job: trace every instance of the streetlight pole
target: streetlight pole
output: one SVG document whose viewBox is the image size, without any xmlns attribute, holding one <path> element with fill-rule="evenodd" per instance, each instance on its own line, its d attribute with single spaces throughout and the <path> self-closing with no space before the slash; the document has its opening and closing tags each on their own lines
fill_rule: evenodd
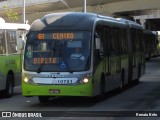
<svg viewBox="0 0 160 120">
<path fill-rule="evenodd" d="M 83 8 L 83 12 L 86 13 L 86 0 L 84 0 Z"/>
<path fill-rule="evenodd" d="M 26 20 L 25 22 L 25 0 L 23 0 L 23 22 L 25 25 Z"/>
</svg>

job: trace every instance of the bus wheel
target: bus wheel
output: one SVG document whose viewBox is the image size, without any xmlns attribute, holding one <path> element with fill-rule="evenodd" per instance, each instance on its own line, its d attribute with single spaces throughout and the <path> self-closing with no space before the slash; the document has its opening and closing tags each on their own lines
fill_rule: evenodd
<svg viewBox="0 0 160 120">
<path fill-rule="evenodd" d="M 13 80 L 14 82 L 13 78 L 14 79 L 12 74 L 8 74 L 7 77 L 6 85 L 6 89 L 4 91 L 4 96 L 8 98 L 12 97 L 13 95 L 13 89 L 14 85 Z"/>
<path fill-rule="evenodd" d="M 38 96 L 39 102 L 42 103 L 47 103 L 49 101 L 49 97 L 45 96 Z"/>
</svg>

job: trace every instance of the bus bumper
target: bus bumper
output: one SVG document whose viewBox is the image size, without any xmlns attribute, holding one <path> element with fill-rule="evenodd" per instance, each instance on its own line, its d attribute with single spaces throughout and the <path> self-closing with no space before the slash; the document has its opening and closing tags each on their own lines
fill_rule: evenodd
<svg viewBox="0 0 160 120">
<path fill-rule="evenodd" d="M 87 97 L 93 96 L 93 91 L 92 84 L 90 83 L 87 84 L 73 85 L 68 86 L 70 85 L 34 85 L 30 84 L 22 83 L 22 95 L 27 97 L 28 96 L 89 96 Z"/>
</svg>

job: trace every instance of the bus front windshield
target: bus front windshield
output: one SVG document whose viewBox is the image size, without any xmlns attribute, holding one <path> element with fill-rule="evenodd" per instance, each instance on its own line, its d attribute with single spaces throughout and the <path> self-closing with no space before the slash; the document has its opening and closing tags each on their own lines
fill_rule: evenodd
<svg viewBox="0 0 160 120">
<path fill-rule="evenodd" d="M 27 39 L 24 56 L 24 69 L 28 71 L 45 72 L 75 72 L 89 70 L 90 66 L 91 48 L 91 33 L 87 31 L 68 31 L 70 32 L 62 31 L 39 31 L 37 32 L 31 32 L 27 35 Z"/>
</svg>

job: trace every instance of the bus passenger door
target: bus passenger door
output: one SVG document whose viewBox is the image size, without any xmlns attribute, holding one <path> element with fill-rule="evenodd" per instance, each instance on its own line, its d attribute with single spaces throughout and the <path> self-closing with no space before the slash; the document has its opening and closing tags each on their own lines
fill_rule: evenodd
<svg viewBox="0 0 160 120">
<path fill-rule="evenodd" d="M 137 49 L 136 42 L 137 44 L 137 40 L 136 36 L 137 38 L 136 34 L 136 30 L 132 29 L 132 32 L 131 30 L 132 33 L 131 34 L 132 38 L 131 36 L 132 43 L 133 53 L 132 60 L 133 58 L 133 62 L 132 65 L 133 63 L 132 70 L 133 68 L 133 73 L 132 80 L 136 79 L 137 75 L 137 70 L 136 69 L 137 65 L 136 64 L 138 57 L 137 56 L 137 52 L 136 47 Z"/>
<path fill-rule="evenodd" d="M 115 61 L 116 56 L 114 39 L 114 32 L 113 28 L 111 28 L 109 29 L 108 40 L 108 74 L 109 72 L 108 76 L 109 84 L 109 88 L 110 90 L 114 88 L 115 84 L 114 86 L 115 82 L 116 68 L 116 59 Z"/>
<path fill-rule="evenodd" d="M 117 29 L 117 27 L 114 31 L 114 36 L 115 50 L 115 60 L 116 64 L 115 73 L 115 83 L 116 85 L 115 86 L 119 87 L 120 86 L 121 78 L 121 52 L 120 48 L 121 42 L 121 38 L 120 29 Z"/>
<path fill-rule="evenodd" d="M 108 40 L 110 41 L 108 42 L 109 48 L 109 64 L 108 62 L 109 67 L 109 71 L 111 79 L 110 80 L 110 89 L 114 89 L 118 87 L 119 87 L 120 79 L 120 70 L 121 72 L 120 67 L 121 69 L 120 57 L 118 53 L 119 53 L 119 49 L 117 49 L 121 46 L 119 46 L 118 35 L 118 31 L 113 28 L 112 28 L 110 32 Z"/>
<path fill-rule="evenodd" d="M 111 88 L 113 78 L 112 74 L 113 76 L 113 72 L 112 65 L 111 66 L 112 62 L 114 62 L 112 57 L 113 57 L 111 54 L 111 38 L 110 34 L 111 34 L 109 26 L 108 28 L 107 26 L 104 30 L 104 35 L 103 33 L 104 37 L 104 41 L 105 39 L 104 46 L 105 50 L 104 48 L 105 54 L 104 52 L 105 56 L 105 67 L 106 81 L 106 88 L 107 90 L 111 90 L 112 86 Z"/>
</svg>

